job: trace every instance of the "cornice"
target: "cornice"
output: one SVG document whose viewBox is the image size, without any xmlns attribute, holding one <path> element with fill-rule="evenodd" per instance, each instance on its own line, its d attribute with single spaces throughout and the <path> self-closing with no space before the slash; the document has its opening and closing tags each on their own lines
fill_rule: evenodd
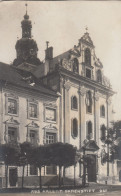
<svg viewBox="0 0 121 196">
<path fill-rule="evenodd" d="M 104 94 L 109 94 L 111 96 L 115 94 L 115 92 L 111 89 L 110 89 L 107 87 L 101 84 L 99 84 L 95 81 L 87 78 L 78 74 L 76 74 L 72 72 L 61 67 L 60 66 L 58 70 L 59 74 L 60 74 L 72 79 L 77 80 L 75 81 L 81 82 L 79 81 L 83 82 L 83 84 L 88 86 L 94 89 L 96 88 L 98 91 L 102 91 L 106 93 Z"/>
<path fill-rule="evenodd" d="M 57 99 L 58 96 L 52 96 L 49 94 L 43 94 L 37 91 L 35 91 L 32 89 L 32 90 L 24 88 L 23 86 L 23 88 L 20 86 L 14 85 L 9 83 L 7 86 L 3 86 L 3 90 L 5 93 L 9 93 L 8 92 L 13 94 L 13 91 L 15 95 L 16 90 L 20 95 L 17 96 L 22 96 L 28 98 L 29 95 L 31 99 L 35 98 L 35 96 L 37 100 L 44 99 L 44 100 L 46 99 L 53 100 Z M 36 94 L 34 93 L 36 92 Z"/>
</svg>

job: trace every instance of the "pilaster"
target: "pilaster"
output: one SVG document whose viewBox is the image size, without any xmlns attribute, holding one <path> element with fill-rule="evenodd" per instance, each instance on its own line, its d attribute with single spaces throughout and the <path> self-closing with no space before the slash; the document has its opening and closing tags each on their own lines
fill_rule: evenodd
<svg viewBox="0 0 121 196">
<path fill-rule="evenodd" d="M 94 139 L 97 143 L 98 146 L 99 144 L 99 116 L 100 112 L 98 111 L 100 111 L 99 100 L 99 94 L 95 89 L 94 94 Z"/>
<path fill-rule="evenodd" d="M 64 102 L 64 142 L 66 143 L 70 143 L 70 134 L 71 128 L 70 123 L 71 125 L 70 120 L 70 103 L 69 105 L 70 101 L 69 90 L 71 86 L 70 87 L 69 80 L 66 80 L 64 84 L 64 88 L 63 86 L 64 92 L 64 96 L 63 94 L 64 98 L 63 96 Z"/>
<path fill-rule="evenodd" d="M 81 145 L 83 141 L 84 141 L 86 137 L 85 122 L 85 96 L 84 96 L 86 93 L 86 88 L 85 90 L 84 86 L 80 86 L 78 91 L 79 95 L 79 139 L 80 147 L 81 149 Z"/>
</svg>

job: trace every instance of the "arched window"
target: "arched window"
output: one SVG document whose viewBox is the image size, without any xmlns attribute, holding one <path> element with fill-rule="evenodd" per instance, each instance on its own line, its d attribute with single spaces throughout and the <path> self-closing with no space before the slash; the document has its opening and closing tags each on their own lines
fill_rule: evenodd
<svg viewBox="0 0 121 196">
<path fill-rule="evenodd" d="M 100 107 L 100 115 L 101 117 L 105 117 L 105 106 L 103 105 L 101 106 Z"/>
<path fill-rule="evenodd" d="M 92 96 L 91 91 L 88 91 L 86 94 L 86 112 L 88 113 L 92 113 Z"/>
<path fill-rule="evenodd" d="M 98 70 L 97 73 L 97 82 L 102 83 L 102 75 L 101 70 Z"/>
<path fill-rule="evenodd" d="M 88 140 L 92 139 L 92 122 L 90 121 L 88 122 L 87 123 L 87 139 L 90 139 Z"/>
<path fill-rule="evenodd" d="M 86 48 L 85 51 L 85 63 L 86 65 L 90 65 L 91 67 L 91 53 L 89 48 Z"/>
<path fill-rule="evenodd" d="M 103 124 L 100 129 L 101 130 L 101 134 L 99 135 L 101 135 L 100 139 L 103 141 L 105 141 L 106 137 L 106 128 L 104 124 Z"/>
<path fill-rule="evenodd" d="M 78 122 L 76 118 L 75 118 L 73 119 L 72 120 L 72 137 L 75 138 L 78 136 Z"/>
<path fill-rule="evenodd" d="M 71 99 L 71 107 L 72 109 L 76 109 L 77 111 L 78 107 L 78 103 L 76 95 L 75 97 L 74 95 Z"/>
<path fill-rule="evenodd" d="M 75 73 L 79 73 L 79 63 L 77 58 L 74 58 L 73 61 L 73 72 Z"/>
</svg>

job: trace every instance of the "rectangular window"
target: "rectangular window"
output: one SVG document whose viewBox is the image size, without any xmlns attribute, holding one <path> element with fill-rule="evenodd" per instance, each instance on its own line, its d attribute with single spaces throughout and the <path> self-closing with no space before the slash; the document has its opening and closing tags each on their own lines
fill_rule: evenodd
<svg viewBox="0 0 121 196">
<path fill-rule="evenodd" d="M 91 70 L 90 69 L 86 69 L 86 77 L 91 79 Z"/>
<path fill-rule="evenodd" d="M 33 165 L 30 165 L 30 175 L 38 175 L 37 167 Z"/>
<path fill-rule="evenodd" d="M 37 110 L 37 104 L 31 103 L 29 103 L 29 117 L 33 118 L 37 118 L 38 117 Z"/>
<path fill-rule="evenodd" d="M 13 142 L 11 143 L 17 142 L 17 128 L 12 127 L 8 127 L 8 143 L 10 143 Z"/>
<path fill-rule="evenodd" d="M 53 133 L 46 132 L 46 144 L 50 144 L 55 142 L 56 140 L 56 135 L 57 134 Z M 56 166 L 52 166 L 54 165 L 50 166 L 46 166 L 46 174 L 49 175 L 56 175 L 57 171 Z"/>
<path fill-rule="evenodd" d="M 8 99 L 8 114 L 17 114 L 17 101 L 13 99 L 9 98 Z"/>
<path fill-rule="evenodd" d="M 54 133 L 46 133 L 46 144 L 54 143 L 56 139 L 55 136 L 57 135 Z"/>
<path fill-rule="evenodd" d="M 56 109 L 46 107 L 46 112 L 45 110 L 46 114 L 45 112 L 45 117 L 47 121 L 56 121 Z"/>
<path fill-rule="evenodd" d="M 30 130 L 30 142 L 35 145 L 37 144 L 37 132 L 34 130 Z"/>
<path fill-rule="evenodd" d="M 47 166 L 46 169 L 46 174 L 49 175 L 56 175 L 57 174 L 57 170 L 56 166 Z"/>
</svg>

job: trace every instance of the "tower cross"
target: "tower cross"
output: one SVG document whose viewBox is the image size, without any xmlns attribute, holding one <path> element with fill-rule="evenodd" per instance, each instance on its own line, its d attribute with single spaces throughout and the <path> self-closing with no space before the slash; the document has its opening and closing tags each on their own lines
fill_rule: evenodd
<svg viewBox="0 0 121 196">
<path fill-rule="evenodd" d="M 28 4 L 27 3 L 25 4 L 26 8 L 26 16 L 27 14 L 27 8 Z"/>
<path fill-rule="evenodd" d="M 87 25 L 85 29 L 86 31 L 87 34 L 88 29 Z"/>
</svg>

